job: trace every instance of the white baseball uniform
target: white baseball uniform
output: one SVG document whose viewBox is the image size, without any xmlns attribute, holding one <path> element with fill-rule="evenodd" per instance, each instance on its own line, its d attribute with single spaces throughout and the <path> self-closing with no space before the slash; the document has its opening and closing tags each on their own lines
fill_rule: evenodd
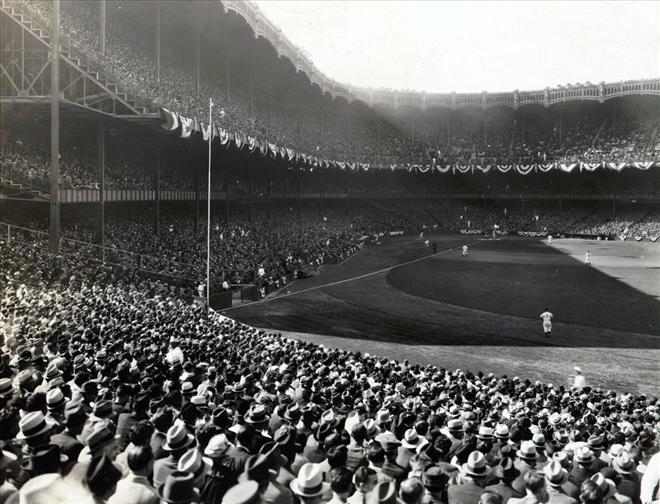
<svg viewBox="0 0 660 504">
<path fill-rule="evenodd" d="M 544 311 L 540 316 L 543 322 L 542 323 L 544 334 L 547 334 L 551 333 L 552 327 L 552 321 L 553 315 L 552 313 L 548 311 Z"/>
</svg>

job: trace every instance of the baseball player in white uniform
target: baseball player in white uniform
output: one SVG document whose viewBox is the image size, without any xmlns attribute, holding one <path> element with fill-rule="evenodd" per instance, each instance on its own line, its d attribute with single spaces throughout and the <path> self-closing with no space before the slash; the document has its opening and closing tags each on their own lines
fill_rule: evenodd
<svg viewBox="0 0 660 504">
<path fill-rule="evenodd" d="M 542 320 L 542 324 L 545 337 L 550 337 L 552 329 L 552 322 L 553 314 L 546 307 L 544 312 L 539 315 Z"/>
<path fill-rule="evenodd" d="M 465 257 L 468 255 L 468 247 L 467 245 L 463 245 L 462 248 L 462 256 Z"/>
<path fill-rule="evenodd" d="M 585 263 L 586 265 L 590 265 L 591 263 L 591 254 L 590 250 L 587 250 L 585 253 Z"/>
</svg>

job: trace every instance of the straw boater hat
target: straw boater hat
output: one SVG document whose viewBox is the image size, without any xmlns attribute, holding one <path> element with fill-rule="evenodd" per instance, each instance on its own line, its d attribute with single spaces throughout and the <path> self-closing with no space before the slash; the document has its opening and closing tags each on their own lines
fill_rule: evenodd
<svg viewBox="0 0 660 504">
<path fill-rule="evenodd" d="M 405 431 L 404 438 L 401 443 L 403 447 L 408 449 L 415 450 L 421 442 L 421 440 L 416 430 L 413 428 Z"/>
<path fill-rule="evenodd" d="M 306 463 L 301 468 L 296 478 L 290 482 L 290 488 L 295 495 L 305 498 L 314 497 L 327 493 L 330 489 L 330 485 L 323 482 L 323 473 L 320 464 Z"/>
<path fill-rule="evenodd" d="M 521 443 L 520 449 L 516 453 L 517 457 L 528 462 L 535 462 L 537 458 L 537 452 L 536 447 L 531 441 L 525 441 Z"/>
<path fill-rule="evenodd" d="M 15 438 L 19 439 L 29 439 L 46 433 L 51 431 L 52 425 L 47 420 L 41 411 L 34 411 L 26 414 L 19 422 L 19 427 L 20 431 Z"/>
</svg>

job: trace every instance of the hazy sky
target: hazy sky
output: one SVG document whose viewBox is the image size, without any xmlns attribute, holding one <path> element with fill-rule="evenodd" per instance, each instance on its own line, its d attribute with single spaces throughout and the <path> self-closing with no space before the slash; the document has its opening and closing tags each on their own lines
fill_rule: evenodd
<svg viewBox="0 0 660 504">
<path fill-rule="evenodd" d="M 612 81 L 660 76 L 660 1 L 542 1 L 486 2 L 342 0 L 258 0 L 259 7 L 294 43 L 308 54 L 323 73 L 341 82 L 364 86 L 448 92 L 464 92 L 530 90 L 570 83 Z"/>
</svg>

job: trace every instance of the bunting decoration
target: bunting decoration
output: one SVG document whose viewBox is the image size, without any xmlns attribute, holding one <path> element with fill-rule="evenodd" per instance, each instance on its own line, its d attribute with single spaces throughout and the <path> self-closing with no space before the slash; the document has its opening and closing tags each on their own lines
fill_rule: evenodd
<svg viewBox="0 0 660 504">
<path fill-rule="evenodd" d="M 200 138 L 205 142 L 217 140 L 225 149 L 234 148 L 239 151 L 245 148 L 249 153 L 258 153 L 263 156 L 288 162 L 302 169 L 309 169 L 317 167 L 356 171 L 367 171 L 372 168 L 402 170 L 417 174 L 468 174 L 485 175 L 493 172 L 526 175 L 534 173 L 546 173 L 557 170 L 566 173 L 581 172 L 594 172 L 598 169 L 620 171 L 632 168 L 647 171 L 653 168 L 660 168 L 660 160 L 641 160 L 629 162 L 591 162 L 576 160 L 568 162 L 545 162 L 522 164 L 482 164 L 478 163 L 462 164 L 450 164 L 442 161 L 439 153 L 428 158 L 422 163 L 411 163 L 399 164 L 395 163 L 381 164 L 347 161 L 328 160 L 267 141 L 247 135 L 239 131 L 219 127 L 215 124 L 207 125 L 198 118 L 189 118 L 171 111 L 164 107 L 160 109 L 161 129 L 174 133 L 183 139 Z"/>
</svg>

